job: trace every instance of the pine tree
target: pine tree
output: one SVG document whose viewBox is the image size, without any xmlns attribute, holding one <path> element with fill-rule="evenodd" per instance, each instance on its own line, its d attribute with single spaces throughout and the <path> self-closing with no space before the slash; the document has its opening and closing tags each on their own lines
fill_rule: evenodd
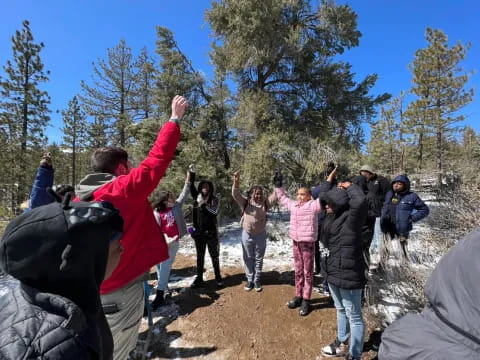
<svg viewBox="0 0 480 360">
<path fill-rule="evenodd" d="M 122 39 L 119 44 L 112 48 L 107 50 L 107 60 L 99 59 L 97 64 L 93 63 L 93 68 L 92 85 L 88 85 L 85 81 L 80 82 L 84 93 L 80 98 L 87 115 L 96 117 L 100 117 L 107 121 L 112 123 L 115 129 L 113 136 L 112 142 L 123 147 L 127 145 L 128 141 L 126 129 L 131 123 L 136 114 L 133 97 L 137 79 L 134 67 L 134 60 L 131 48 L 127 46 L 126 42 Z"/>
<path fill-rule="evenodd" d="M 29 190 L 29 177 L 25 176 L 29 170 L 28 153 L 29 147 L 37 147 L 45 141 L 44 130 L 50 120 L 48 106 L 50 99 L 46 91 L 40 90 L 40 85 L 48 81 L 49 72 L 44 70 L 44 65 L 39 54 L 44 47 L 43 43 L 35 43 L 29 22 L 24 20 L 22 30 L 17 30 L 12 39 L 13 61 L 8 60 L 3 68 L 7 76 L 0 78 L 0 116 L 2 120 L 3 130 L 7 133 L 8 149 L 4 149 L 10 154 L 10 167 L 11 175 L 10 182 L 18 182 L 18 202 L 23 201 Z"/>
<path fill-rule="evenodd" d="M 314 9 L 310 1 L 272 0 L 259 1 L 253 0 L 240 1 L 232 0 L 222 0 L 213 3 L 206 16 L 214 33 L 215 41 L 211 55 L 213 63 L 221 70 L 232 75 L 238 87 L 239 111 L 248 117 L 242 117 L 244 129 L 255 128 L 255 138 L 272 125 L 290 128 L 290 132 L 307 131 L 309 135 L 326 139 L 332 136 L 338 137 L 338 142 L 354 143 L 359 146 L 363 136 L 361 123 L 375 114 L 375 106 L 389 99 L 388 93 L 375 97 L 368 94 L 376 81 L 376 75 L 370 75 L 358 84 L 355 80 L 350 65 L 335 59 L 347 49 L 357 46 L 361 35 L 357 28 L 357 16 L 348 5 L 338 6 L 329 1 L 323 1 Z"/>
<path fill-rule="evenodd" d="M 146 47 L 144 47 L 138 57 L 135 63 L 135 70 L 137 79 L 135 80 L 136 88 L 133 92 L 132 101 L 132 108 L 136 110 L 136 117 L 140 119 L 145 119 L 158 114 L 153 99 L 153 95 L 155 87 L 156 69 L 155 69 L 153 60 L 148 54 Z"/>
<path fill-rule="evenodd" d="M 86 143 L 90 149 L 95 149 L 101 147 L 110 146 L 109 137 L 109 130 L 108 132 L 109 125 L 103 116 L 95 116 L 93 121 L 88 124 L 87 129 L 87 134 Z"/>
<path fill-rule="evenodd" d="M 71 157 L 71 184 L 75 187 L 77 179 L 77 152 L 85 152 L 85 136 L 87 125 L 84 113 L 81 109 L 76 95 L 69 101 L 67 109 L 62 111 L 63 123 L 64 125 L 62 129 L 63 133 L 63 148 L 68 151 Z"/>
<path fill-rule="evenodd" d="M 410 67 L 413 74 L 413 86 L 411 90 L 418 98 L 415 108 L 419 116 L 418 120 L 422 126 L 427 127 L 435 139 L 435 162 L 440 184 L 444 170 L 444 157 L 447 150 L 447 144 L 449 137 L 459 132 L 458 124 L 464 120 L 464 115 L 458 114 L 459 110 L 473 100 L 473 89 L 464 89 L 471 73 L 465 73 L 459 64 L 466 56 L 469 45 L 465 46 L 460 42 L 450 47 L 447 36 L 440 30 L 427 28 L 426 35 L 428 46 L 424 49 L 420 49 L 416 51 L 414 60 Z"/>
</svg>

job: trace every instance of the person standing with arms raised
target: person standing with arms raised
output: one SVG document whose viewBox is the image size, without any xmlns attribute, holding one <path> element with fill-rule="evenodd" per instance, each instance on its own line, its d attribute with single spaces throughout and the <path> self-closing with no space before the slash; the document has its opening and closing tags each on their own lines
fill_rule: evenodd
<svg viewBox="0 0 480 360">
<path fill-rule="evenodd" d="M 138 331 L 144 308 L 144 292 L 143 281 L 150 268 L 168 258 L 168 249 L 155 220 L 148 198 L 160 181 L 173 158 L 180 136 L 179 123 L 187 107 L 186 98 L 176 95 L 172 102 L 172 114 L 170 120 L 163 125 L 150 152 L 137 168 L 133 168 L 128 158 L 128 154 L 124 149 L 110 147 L 97 149 L 92 156 L 93 172 L 81 180 L 76 190 L 79 199 L 85 201 L 109 201 L 118 209 L 125 222 L 122 243 L 124 250 L 120 263 L 110 277 L 103 281 L 100 289 L 102 305 L 114 339 L 114 359 L 119 360 L 127 359 L 130 352 L 135 348 L 138 337 Z"/>
</svg>

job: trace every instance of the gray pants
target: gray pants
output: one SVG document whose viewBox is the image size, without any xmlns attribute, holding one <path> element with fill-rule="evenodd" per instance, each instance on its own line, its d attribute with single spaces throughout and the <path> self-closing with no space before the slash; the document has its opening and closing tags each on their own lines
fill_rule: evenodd
<svg viewBox="0 0 480 360">
<path fill-rule="evenodd" d="M 130 352 L 135 349 L 137 342 L 139 329 L 145 304 L 143 278 L 135 281 L 113 292 L 101 296 L 101 300 L 105 310 L 112 306 L 116 306 L 118 311 L 106 315 L 109 326 L 113 336 L 114 344 L 114 349 L 113 360 L 126 360 Z"/>
<path fill-rule="evenodd" d="M 267 235 L 266 230 L 258 234 L 253 236 L 249 234 L 244 230 L 242 232 L 242 241 L 243 255 L 244 265 L 247 281 L 260 281 L 263 264 L 263 260 L 266 248 L 266 241 Z"/>
</svg>

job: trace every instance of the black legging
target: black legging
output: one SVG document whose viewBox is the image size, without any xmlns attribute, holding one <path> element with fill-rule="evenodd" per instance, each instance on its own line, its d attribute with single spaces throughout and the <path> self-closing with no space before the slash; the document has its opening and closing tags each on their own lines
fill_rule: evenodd
<svg viewBox="0 0 480 360">
<path fill-rule="evenodd" d="M 204 262 L 206 247 L 208 247 L 208 251 L 210 255 L 216 279 L 220 280 L 221 278 L 219 262 L 219 242 L 218 235 L 216 231 L 211 231 L 207 232 L 199 232 L 195 233 L 194 237 L 197 255 L 197 275 L 201 280 L 203 277 Z"/>
</svg>

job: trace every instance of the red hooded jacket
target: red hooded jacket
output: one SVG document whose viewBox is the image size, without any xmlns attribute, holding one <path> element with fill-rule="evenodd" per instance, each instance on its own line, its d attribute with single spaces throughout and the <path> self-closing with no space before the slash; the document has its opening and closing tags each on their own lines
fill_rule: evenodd
<svg viewBox="0 0 480 360">
<path fill-rule="evenodd" d="M 112 292 L 126 285 L 147 271 L 153 266 L 168 259 L 168 249 L 153 214 L 148 198 L 160 181 L 173 158 L 175 150 L 180 138 L 180 129 L 175 122 L 169 121 L 162 127 L 152 148 L 146 159 L 136 168 L 132 169 L 129 174 L 116 177 L 110 174 L 98 173 L 89 175 L 80 181 L 76 191 L 80 200 L 100 201 L 109 201 L 119 210 L 124 222 L 124 232 L 121 240 L 124 250 L 119 264 L 110 277 L 101 284 L 100 294 L 106 294 Z"/>
</svg>

